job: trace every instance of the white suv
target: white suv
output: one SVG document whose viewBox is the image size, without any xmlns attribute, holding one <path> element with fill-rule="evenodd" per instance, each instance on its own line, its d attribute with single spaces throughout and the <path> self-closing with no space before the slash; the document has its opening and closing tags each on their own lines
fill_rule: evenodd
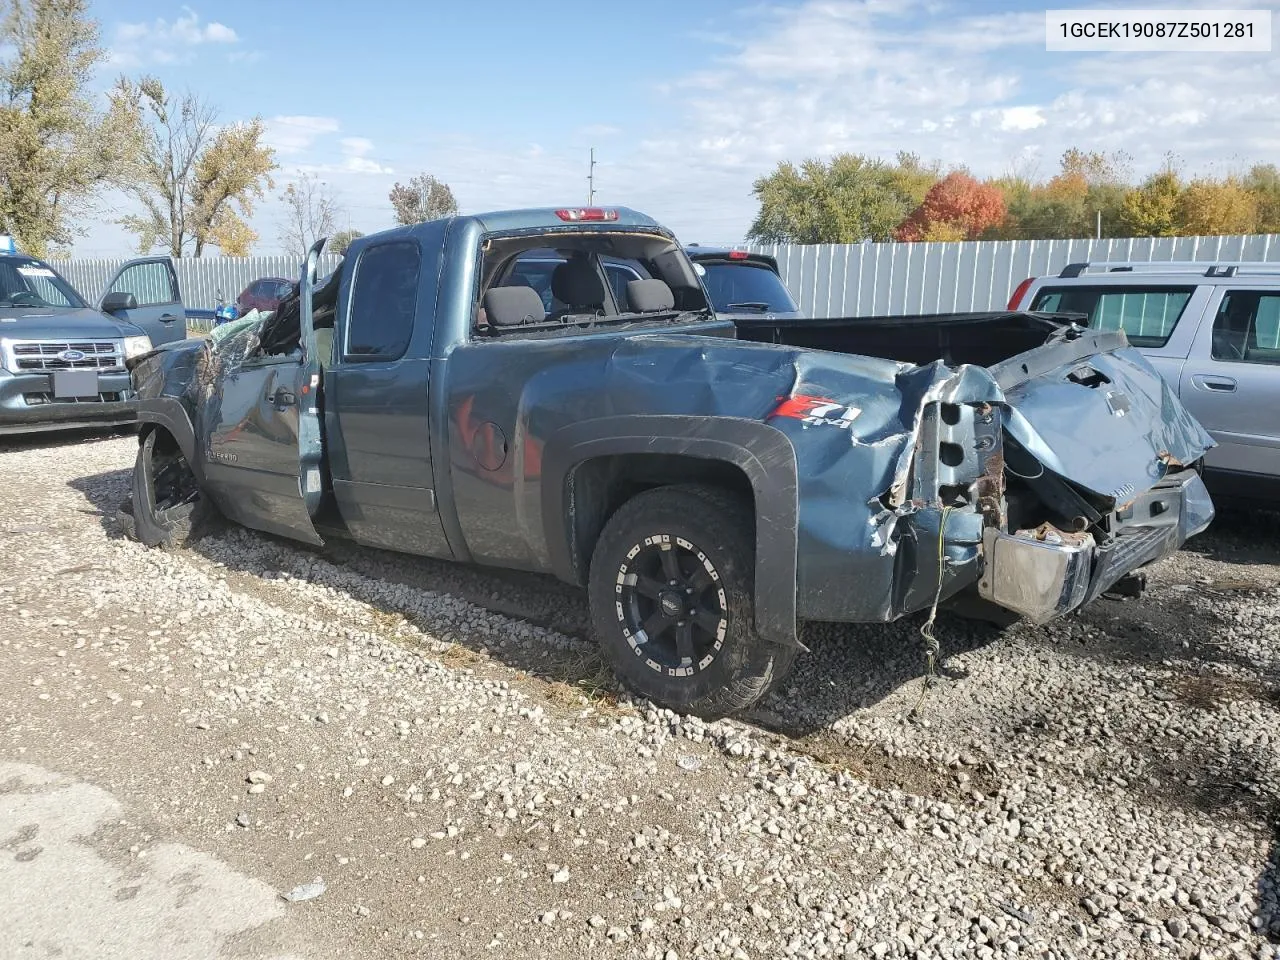
<svg viewBox="0 0 1280 960">
<path fill-rule="evenodd" d="M 1220 444 L 1205 456 L 1205 479 L 1216 497 L 1280 504 L 1280 264 L 1180 262 L 1095 262 L 1071 264 L 1055 277 L 1027 278 L 1015 289 L 1008 309 L 1082 314 L 1087 327 L 1123 330 L 1133 346 L 1139 349 L 1174 388 L 1183 404 Z"/>
</svg>

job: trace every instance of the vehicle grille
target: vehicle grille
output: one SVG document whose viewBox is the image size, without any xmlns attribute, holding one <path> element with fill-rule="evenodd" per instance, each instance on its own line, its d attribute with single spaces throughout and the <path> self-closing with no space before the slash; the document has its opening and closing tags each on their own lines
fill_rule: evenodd
<svg viewBox="0 0 1280 960">
<path fill-rule="evenodd" d="M 10 344 L 15 372 L 47 371 L 76 369 L 95 370 L 109 370 L 122 369 L 124 365 L 121 344 L 117 341 L 69 341 L 51 342 L 17 341 Z"/>
</svg>

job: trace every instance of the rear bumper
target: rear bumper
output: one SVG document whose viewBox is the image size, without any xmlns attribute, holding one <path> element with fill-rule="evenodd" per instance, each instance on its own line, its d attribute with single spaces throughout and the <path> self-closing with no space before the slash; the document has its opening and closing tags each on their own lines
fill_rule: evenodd
<svg viewBox="0 0 1280 960">
<path fill-rule="evenodd" d="M 1202 532 L 1214 518 L 1214 508 L 1202 479 L 1194 471 L 1185 471 L 1138 496 L 1111 517 L 1111 539 L 1100 545 L 1090 533 L 1073 534 L 1049 529 L 1011 534 L 988 528 L 983 537 L 984 566 L 978 584 L 979 594 L 985 599 L 1038 623 L 1060 616 L 1095 599 L 1128 574 L 1177 551 L 1188 538 Z"/>
<path fill-rule="evenodd" d="M 99 374 L 99 393 L 96 398 L 54 399 L 50 374 L 44 373 L 12 374 L 0 370 L 0 435 L 125 425 L 136 422 L 137 410 L 129 372 L 124 371 Z"/>
</svg>

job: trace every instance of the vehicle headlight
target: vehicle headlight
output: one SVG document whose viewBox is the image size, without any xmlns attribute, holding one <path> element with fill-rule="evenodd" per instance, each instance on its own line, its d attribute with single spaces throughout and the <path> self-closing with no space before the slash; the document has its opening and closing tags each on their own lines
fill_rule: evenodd
<svg viewBox="0 0 1280 960">
<path fill-rule="evenodd" d="M 149 336 L 144 335 L 140 336 L 133 336 L 124 338 L 123 343 L 125 360 L 127 361 L 149 352 L 153 349 L 152 343 Z"/>
</svg>

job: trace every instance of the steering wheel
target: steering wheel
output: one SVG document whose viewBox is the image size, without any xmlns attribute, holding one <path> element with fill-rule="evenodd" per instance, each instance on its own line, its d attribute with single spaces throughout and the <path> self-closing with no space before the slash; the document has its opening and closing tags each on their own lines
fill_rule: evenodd
<svg viewBox="0 0 1280 960">
<path fill-rule="evenodd" d="M 6 298 L 13 306 L 43 306 L 45 303 L 43 299 L 37 295 L 28 291 L 21 291 L 12 294 Z"/>
</svg>

